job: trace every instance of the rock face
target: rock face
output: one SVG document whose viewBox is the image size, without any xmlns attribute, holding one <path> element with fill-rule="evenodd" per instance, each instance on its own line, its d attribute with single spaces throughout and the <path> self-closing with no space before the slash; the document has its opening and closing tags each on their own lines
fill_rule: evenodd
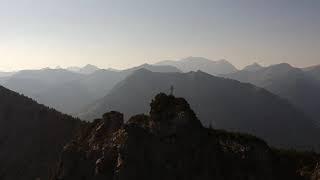
<svg viewBox="0 0 320 180">
<path fill-rule="evenodd" d="M 243 135 L 210 129 L 202 127 L 194 112 L 190 108 L 186 100 L 163 94 L 158 94 L 152 102 L 149 116 L 140 114 L 132 117 L 124 125 L 122 113 L 112 112 L 104 114 L 102 119 L 98 119 L 81 130 L 81 134 L 73 141 L 65 146 L 54 176 L 50 179 L 57 180 L 92 180 L 108 179 L 121 180 L 134 179 L 159 180 L 184 179 L 189 180 L 198 179 L 249 180 L 257 179 L 261 180 L 294 179 L 310 179 L 316 166 L 318 155 L 313 155 L 304 159 L 299 157 L 297 161 L 285 153 L 272 150 L 265 142 L 250 135 Z M 316 172 L 313 176 L 317 176 Z"/>
</svg>

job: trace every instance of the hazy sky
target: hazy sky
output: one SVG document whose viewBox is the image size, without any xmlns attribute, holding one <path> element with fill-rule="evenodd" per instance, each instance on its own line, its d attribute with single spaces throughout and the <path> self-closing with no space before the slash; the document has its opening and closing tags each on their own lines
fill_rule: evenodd
<svg viewBox="0 0 320 180">
<path fill-rule="evenodd" d="M 105 68 L 109 67 L 120 68 L 169 59 L 177 59 L 189 56 L 203 56 L 213 60 L 226 59 L 238 67 L 246 65 L 256 61 L 266 65 L 282 62 L 287 62 L 297 66 L 304 66 L 320 64 L 320 0 L 314 0 L 174 0 L 34 0 L 0 0 L 0 70 L 9 70 L 46 67 L 84 65 L 90 63 Z"/>
</svg>

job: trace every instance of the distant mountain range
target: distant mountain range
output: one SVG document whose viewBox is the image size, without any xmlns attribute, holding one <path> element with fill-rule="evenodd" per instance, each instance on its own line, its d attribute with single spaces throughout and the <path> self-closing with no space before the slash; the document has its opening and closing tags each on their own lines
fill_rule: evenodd
<svg viewBox="0 0 320 180">
<path fill-rule="evenodd" d="M 89 64 L 83 67 L 79 67 L 73 66 L 75 67 L 70 67 L 66 68 L 67 70 L 83 74 L 89 74 L 93 73 L 98 70 L 99 70 L 101 69 L 96 66 Z"/>
<path fill-rule="evenodd" d="M 316 78 L 320 77 L 316 74 L 318 68 L 316 67 L 308 69 L 303 69 L 295 68 L 288 64 L 282 63 L 283 64 L 274 65 L 267 67 L 262 67 L 259 69 L 254 71 L 250 71 L 244 70 L 221 76 L 225 77 L 256 85 L 256 86 L 264 88 L 271 92 L 289 100 L 293 104 L 297 107 L 304 111 L 308 116 L 312 118 L 320 124 L 320 114 L 319 110 L 320 104 L 320 81 Z"/>
<path fill-rule="evenodd" d="M 284 147 L 295 147 L 306 148 L 316 144 L 320 144 L 320 140 L 312 138 L 320 135 L 320 131 L 308 117 L 285 100 L 282 99 L 261 88 L 256 87 L 250 84 L 241 83 L 237 81 L 216 77 L 200 71 L 196 72 L 182 73 L 158 73 L 143 69 L 137 71 L 115 86 L 108 95 L 91 105 L 79 116 L 86 120 L 90 120 L 100 117 L 104 112 L 114 110 L 123 112 L 127 117 L 136 114 L 148 112 L 149 99 L 160 92 L 170 93 L 170 86 L 174 85 L 174 94 L 183 97 L 187 99 L 201 121 L 207 127 L 211 126 L 215 128 L 244 132 L 253 134 L 263 138 L 273 145 Z"/>
<path fill-rule="evenodd" d="M 49 69 L 49 68 L 38 70 L 26 70 L 20 71 L 9 77 L 2 80 L 2 85 L 14 91 L 21 93 L 38 101 L 38 102 L 54 108 L 62 112 L 70 114 L 76 114 L 89 104 L 104 96 L 119 82 L 136 70 L 143 68 L 156 72 L 180 72 L 180 70 L 175 67 L 166 65 L 160 66 L 146 64 L 121 71 L 99 69 L 89 73 L 88 69 L 97 69 L 89 65 L 76 72 L 60 68 L 56 69 Z"/>
<path fill-rule="evenodd" d="M 62 69 L 51 69 L 45 68 L 47 69 L 35 70 L 26 70 L 20 71 L 6 79 L 3 83 L 3 87 L 4 86 L 12 90 L 23 94 L 36 99 L 39 93 L 40 93 L 58 85 L 61 84 L 79 79 L 80 79 L 85 76 L 84 75 L 77 73 L 73 73 L 73 72 Z"/>
<path fill-rule="evenodd" d="M 65 143 L 71 140 L 75 133 L 77 128 L 83 123 L 71 117 L 39 104 L 29 98 L 22 96 L 17 93 L 0 86 L 0 162 L 0 179 L 10 180 L 11 179 L 47 179 L 50 173 L 50 169 L 54 166 L 57 159 Z"/>
<path fill-rule="evenodd" d="M 288 100 L 299 109 L 315 121 L 320 122 L 320 116 L 318 111 L 319 103 L 320 66 L 314 66 L 301 69 L 292 67 L 288 64 L 273 65 L 268 67 L 264 67 L 256 63 L 247 66 L 241 70 L 237 70 L 235 67 L 225 60 L 215 61 L 199 57 L 189 57 L 178 61 L 163 61 L 153 65 L 147 64 L 123 70 L 109 69 L 102 69 L 90 64 L 83 67 L 74 67 L 63 69 L 60 66 L 55 69 L 27 70 L 11 73 L 10 76 L 0 77 L 0 84 L 10 89 L 23 94 L 36 100 L 41 103 L 54 108 L 62 112 L 74 115 L 84 114 L 89 106 L 94 104 L 109 93 L 114 87 L 128 76 L 137 70 L 144 68 L 154 72 L 163 72 L 167 73 L 174 72 L 187 72 L 200 70 L 210 74 L 216 74 L 226 78 L 238 80 L 242 82 L 254 84 L 256 86 L 261 87 L 279 96 Z"/>
<path fill-rule="evenodd" d="M 318 180 L 320 176 L 320 155 L 313 152 L 299 152 L 295 150 L 280 150 L 276 148 L 294 148 L 298 150 L 314 150 L 320 152 L 320 114 L 318 110 L 320 106 L 320 65 L 306 68 L 296 68 L 284 63 L 265 67 L 255 63 L 239 70 L 225 60 L 213 61 L 203 58 L 191 57 L 178 61 L 166 61 L 153 65 L 147 64 L 123 70 L 109 69 L 101 69 L 92 65 L 80 67 L 32 70 L 26 70 L 10 73 L 0 73 L 0 90 L 0 180 L 37 179 L 63 180 L 96 179 L 153 179 L 157 180 L 168 179 L 222 179 L 226 180 L 243 179 L 276 180 L 290 179 L 295 180 Z M 63 113 L 75 115 L 87 121 L 74 118 Z"/>
<path fill-rule="evenodd" d="M 183 59 L 176 61 L 169 60 L 156 63 L 156 65 L 168 65 L 176 67 L 182 71 L 185 72 L 196 71 L 200 70 L 207 73 L 214 75 L 221 74 L 226 74 L 234 72 L 238 71 L 237 70 L 232 64 L 225 60 L 213 61 L 205 58 L 199 57 L 188 57 Z"/>
</svg>

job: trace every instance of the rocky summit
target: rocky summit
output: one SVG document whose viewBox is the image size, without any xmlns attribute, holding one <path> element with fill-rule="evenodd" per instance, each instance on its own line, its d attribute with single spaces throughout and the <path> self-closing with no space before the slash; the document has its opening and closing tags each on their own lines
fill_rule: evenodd
<svg viewBox="0 0 320 180">
<path fill-rule="evenodd" d="M 276 150 L 270 147 L 262 140 L 250 135 L 233 133 L 203 127 L 185 99 L 160 93 L 156 96 L 151 103 L 150 115 L 141 114 L 132 117 L 124 124 L 123 114 L 114 111 L 104 114 L 102 118 L 94 121 L 81 129 L 81 133 L 65 146 L 51 180 L 104 180 L 108 179 L 119 180 L 137 179 L 142 180 L 175 180 L 179 179 L 190 180 L 207 180 L 211 179 L 224 180 L 283 180 L 287 179 L 294 180 L 320 180 L 320 156 L 314 153 L 301 153 L 293 151 Z"/>
</svg>

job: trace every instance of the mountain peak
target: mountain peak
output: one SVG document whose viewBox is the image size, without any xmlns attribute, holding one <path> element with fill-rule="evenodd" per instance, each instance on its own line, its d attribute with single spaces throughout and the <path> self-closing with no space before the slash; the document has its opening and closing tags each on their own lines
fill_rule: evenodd
<svg viewBox="0 0 320 180">
<path fill-rule="evenodd" d="M 275 67 L 276 66 L 281 67 L 292 68 L 292 66 L 290 64 L 286 63 L 278 63 L 280 64 L 271 65 Z"/>
<path fill-rule="evenodd" d="M 236 67 L 234 66 L 226 60 L 222 59 L 217 61 L 213 61 L 209 59 L 202 57 L 196 57 L 190 56 L 177 61 L 162 61 L 156 64 L 163 65 L 169 65 L 177 67 L 179 69 L 184 72 L 187 72 L 200 70 L 207 73 L 212 74 L 210 75 L 225 74 L 232 73 L 237 71 Z"/>
<path fill-rule="evenodd" d="M 90 74 L 100 69 L 96 66 L 89 64 L 87 64 L 87 65 L 80 69 L 79 72 L 85 74 Z"/>
<path fill-rule="evenodd" d="M 243 70 L 253 72 L 257 71 L 263 68 L 264 67 L 259 64 L 255 62 L 254 63 L 243 68 Z"/>
<path fill-rule="evenodd" d="M 73 66 L 71 67 L 66 68 L 67 70 L 79 73 L 86 74 L 90 74 L 98 70 L 99 70 L 101 69 L 96 66 L 91 64 L 88 64 L 82 67 Z"/>
<path fill-rule="evenodd" d="M 177 98 L 172 95 L 167 95 L 163 93 L 159 93 L 161 94 L 156 95 L 152 101 L 150 105 L 151 106 L 150 115 L 152 121 L 159 125 L 159 131 L 164 130 L 168 133 L 175 133 L 175 131 L 180 130 L 194 129 L 196 127 L 200 127 L 202 126 L 200 122 L 197 118 L 195 114 L 188 103 L 184 98 Z"/>
<path fill-rule="evenodd" d="M 137 70 L 142 69 L 148 70 L 152 72 L 182 72 L 179 69 L 173 66 L 167 65 L 151 65 L 146 63 L 144 64 L 143 64 L 139 66 L 124 70 L 124 72 L 131 73 Z"/>
<path fill-rule="evenodd" d="M 277 74 L 282 73 L 280 74 L 286 73 L 292 70 L 295 70 L 300 71 L 300 69 L 295 68 L 289 64 L 287 63 L 282 63 L 278 64 L 272 65 L 266 68 L 267 71 L 270 71 L 270 73 Z"/>
<path fill-rule="evenodd" d="M 99 68 L 97 66 L 90 64 L 88 64 L 83 67 L 84 68 Z"/>
<path fill-rule="evenodd" d="M 178 61 L 183 61 L 181 62 L 186 61 L 210 61 L 215 62 L 213 61 L 203 57 L 198 57 L 190 56 L 185 58 L 184 58 Z"/>
</svg>

